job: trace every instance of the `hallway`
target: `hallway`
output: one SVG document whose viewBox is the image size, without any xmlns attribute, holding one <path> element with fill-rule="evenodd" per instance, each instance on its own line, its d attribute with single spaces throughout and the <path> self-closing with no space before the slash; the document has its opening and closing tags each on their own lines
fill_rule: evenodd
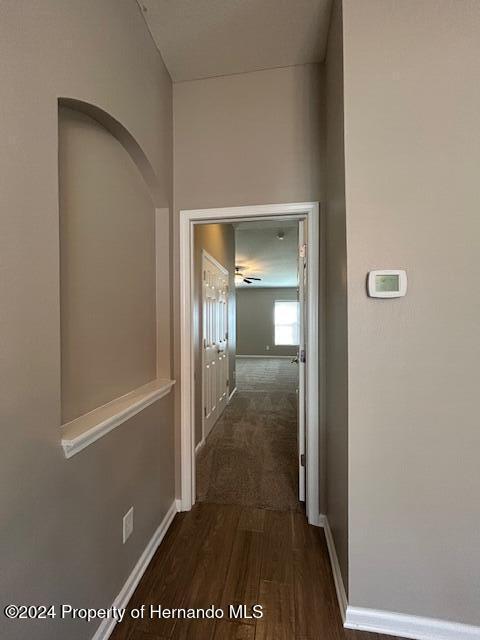
<svg viewBox="0 0 480 640">
<path fill-rule="evenodd" d="M 268 509 L 301 511 L 301 504 L 298 500 L 297 437 L 297 409 L 296 392 L 298 367 L 288 359 L 237 357 L 237 392 L 208 437 L 206 443 L 197 455 L 197 499 L 203 502 L 241 505 Z"/>
<path fill-rule="evenodd" d="M 217 505 L 198 503 L 190 512 L 177 515 L 130 602 L 129 608 L 154 605 L 166 608 L 205 608 L 213 605 L 226 611 L 221 620 L 157 619 L 130 620 L 128 613 L 112 634 L 111 640 L 159 640 L 189 638 L 201 640 L 387 640 L 393 637 L 346 630 L 342 627 L 323 529 L 309 526 L 301 513 L 257 509 L 232 505 Z M 248 610 L 257 603 L 263 606 L 263 619 L 233 620 L 229 618 L 229 605 L 245 604 Z"/>
<path fill-rule="evenodd" d="M 177 515 L 129 603 L 129 608 L 151 607 L 195 609 L 214 606 L 224 611 L 222 619 L 166 619 L 145 615 L 144 619 L 132 621 L 127 614 L 111 636 L 112 640 L 159 640 L 191 638 L 197 640 L 387 640 L 387 636 L 343 630 L 325 537 L 322 529 L 308 525 L 297 496 L 296 443 L 296 377 L 298 370 L 288 359 L 257 359 L 237 358 L 237 393 L 212 431 L 197 459 L 198 500 L 192 511 Z M 245 605 L 248 614 L 255 603 L 262 606 L 263 617 L 258 619 L 233 619 L 228 606 Z"/>
</svg>

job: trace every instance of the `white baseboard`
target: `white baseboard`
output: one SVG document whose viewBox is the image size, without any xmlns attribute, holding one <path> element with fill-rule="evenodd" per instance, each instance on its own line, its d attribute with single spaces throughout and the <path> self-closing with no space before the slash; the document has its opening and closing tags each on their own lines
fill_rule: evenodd
<svg viewBox="0 0 480 640">
<path fill-rule="evenodd" d="M 326 514 L 319 514 L 319 526 L 323 526 L 325 533 L 340 611 L 345 628 L 406 638 L 413 640 L 480 640 L 480 627 L 437 619 L 351 606 L 348 604 L 333 537 Z"/>
<path fill-rule="evenodd" d="M 228 400 L 228 402 L 230 402 L 236 393 L 237 392 L 237 388 L 236 386 L 230 394 Z"/>
<path fill-rule="evenodd" d="M 290 359 L 296 356 L 294 355 L 286 355 L 288 356 L 282 355 L 270 355 L 266 354 L 262 355 L 248 355 L 236 354 L 236 358 L 255 358 L 257 359 L 262 358 L 267 359 L 265 358 L 272 359 Z"/>
<path fill-rule="evenodd" d="M 348 605 L 346 593 L 340 568 L 333 537 L 328 520 L 328 518 L 325 514 L 321 514 L 320 517 L 321 525 L 324 529 L 331 565 L 338 602 L 343 623 L 345 624 L 347 607 Z"/>
<path fill-rule="evenodd" d="M 196 445 L 195 450 L 195 455 L 197 455 L 200 450 L 204 445 L 206 441 L 205 438 L 201 438 L 203 439 Z"/>
<path fill-rule="evenodd" d="M 326 517 L 324 514 L 318 514 L 316 518 L 311 516 L 308 520 L 309 524 L 315 526 L 323 528 L 325 527 Z"/>
<path fill-rule="evenodd" d="M 178 510 L 177 505 L 180 501 L 175 500 L 172 504 L 166 514 L 161 523 L 153 535 L 131 573 L 127 579 L 120 592 L 115 599 L 112 606 L 118 608 L 125 608 L 127 605 L 158 547 L 162 541 L 172 521 Z M 116 619 L 104 619 L 91 640 L 107 640 L 111 635 L 116 624 Z"/>
<path fill-rule="evenodd" d="M 345 628 L 397 636 L 417 640 L 480 640 L 480 627 L 467 625 L 438 619 L 421 617 L 378 610 L 347 606 Z"/>
</svg>

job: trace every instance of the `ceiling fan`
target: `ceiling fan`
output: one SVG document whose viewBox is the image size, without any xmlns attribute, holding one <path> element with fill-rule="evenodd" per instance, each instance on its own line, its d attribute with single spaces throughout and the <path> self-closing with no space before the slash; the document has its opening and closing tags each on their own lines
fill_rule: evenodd
<svg viewBox="0 0 480 640">
<path fill-rule="evenodd" d="M 253 280 L 254 281 L 261 281 L 261 278 L 254 277 L 250 276 L 246 276 L 241 272 L 242 267 L 240 266 L 235 266 L 235 277 L 242 280 L 242 281 L 247 284 L 251 284 Z"/>
</svg>

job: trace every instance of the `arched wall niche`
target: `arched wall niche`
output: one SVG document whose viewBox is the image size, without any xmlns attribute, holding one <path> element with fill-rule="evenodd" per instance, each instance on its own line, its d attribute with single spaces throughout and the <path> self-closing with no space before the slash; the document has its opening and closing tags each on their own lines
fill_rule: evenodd
<svg viewBox="0 0 480 640">
<path fill-rule="evenodd" d="M 76 98 L 64 97 L 58 97 L 58 107 L 66 107 L 84 114 L 101 124 L 111 135 L 119 141 L 129 155 L 141 174 L 149 190 L 155 207 L 160 207 L 160 188 L 158 179 L 154 170 L 146 155 L 137 141 L 124 125 L 100 107 Z"/>
<path fill-rule="evenodd" d="M 159 190 L 156 176 L 147 157 L 133 137 L 118 121 L 99 108 L 79 100 L 62 98 L 58 100 L 58 163 L 59 197 L 60 275 L 61 408 L 62 424 L 67 424 L 153 381 L 158 377 L 157 354 L 157 278 L 156 205 Z"/>
</svg>

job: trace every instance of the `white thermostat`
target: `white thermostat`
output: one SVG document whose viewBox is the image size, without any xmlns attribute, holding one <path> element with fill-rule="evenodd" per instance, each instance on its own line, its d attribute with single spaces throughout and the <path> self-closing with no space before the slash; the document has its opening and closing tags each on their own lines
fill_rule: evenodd
<svg viewBox="0 0 480 640">
<path fill-rule="evenodd" d="M 407 286 L 407 275 L 405 270 L 375 270 L 369 272 L 367 286 L 369 296 L 377 298 L 394 298 L 406 296 Z"/>
</svg>

